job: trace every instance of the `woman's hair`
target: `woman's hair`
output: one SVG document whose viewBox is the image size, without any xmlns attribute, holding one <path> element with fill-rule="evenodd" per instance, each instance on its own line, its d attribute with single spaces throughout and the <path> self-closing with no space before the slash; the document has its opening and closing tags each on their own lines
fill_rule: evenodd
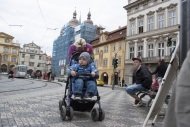
<svg viewBox="0 0 190 127">
<path fill-rule="evenodd" d="M 78 38 L 80 39 L 77 39 L 74 43 L 75 46 L 79 48 L 79 47 L 83 47 L 86 46 L 86 41 L 82 38 Z"/>
</svg>

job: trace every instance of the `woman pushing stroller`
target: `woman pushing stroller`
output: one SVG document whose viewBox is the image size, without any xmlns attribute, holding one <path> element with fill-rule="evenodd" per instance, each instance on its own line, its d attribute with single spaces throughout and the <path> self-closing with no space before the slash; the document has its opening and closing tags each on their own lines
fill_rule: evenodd
<svg viewBox="0 0 190 127">
<path fill-rule="evenodd" d="M 91 117 L 93 121 L 100 121 L 104 120 L 105 116 L 105 112 L 103 110 L 101 106 L 99 93 L 97 87 L 96 82 L 96 78 L 98 78 L 98 72 L 96 68 L 95 64 L 93 61 L 93 53 L 92 46 L 85 41 L 84 39 L 80 38 L 79 38 L 76 42 L 69 47 L 68 55 L 69 61 L 69 66 L 67 70 L 68 76 L 67 83 L 66 81 L 65 93 L 63 98 L 64 99 L 59 101 L 59 105 L 60 113 L 62 120 L 65 120 L 67 117 L 70 121 L 73 117 L 73 111 L 90 112 L 91 112 Z"/>
<path fill-rule="evenodd" d="M 74 95 L 74 97 L 80 99 L 84 97 L 85 98 L 90 98 L 94 96 L 96 96 L 97 93 L 96 80 L 95 81 L 97 74 L 98 76 L 98 72 L 96 68 L 94 63 L 92 62 L 90 54 L 87 52 L 82 52 L 79 57 L 79 62 L 70 66 L 68 69 L 68 74 L 73 77 L 72 80 L 72 92 Z M 90 74 L 90 77 L 85 77 L 85 76 L 81 78 L 81 77 L 77 75 L 81 75 L 82 74 Z M 85 87 L 86 89 L 86 91 L 84 93 L 83 90 Z"/>
</svg>

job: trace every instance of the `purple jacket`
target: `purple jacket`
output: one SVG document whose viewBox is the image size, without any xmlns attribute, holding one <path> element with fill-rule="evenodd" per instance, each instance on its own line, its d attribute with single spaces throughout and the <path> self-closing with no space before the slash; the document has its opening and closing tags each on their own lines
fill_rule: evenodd
<svg viewBox="0 0 190 127">
<path fill-rule="evenodd" d="M 73 54 L 73 53 L 78 52 L 88 52 L 91 56 L 93 53 L 93 49 L 92 45 L 87 43 L 83 50 L 79 49 L 77 49 L 77 48 L 74 44 L 70 45 L 68 52 L 68 60 L 70 60 L 70 59 Z"/>
</svg>

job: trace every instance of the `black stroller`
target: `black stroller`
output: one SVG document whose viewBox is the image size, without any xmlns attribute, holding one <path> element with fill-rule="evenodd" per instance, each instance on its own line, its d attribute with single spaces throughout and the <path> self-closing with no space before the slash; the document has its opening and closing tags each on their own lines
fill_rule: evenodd
<svg viewBox="0 0 190 127">
<path fill-rule="evenodd" d="M 74 111 L 87 112 L 91 112 L 91 117 L 93 121 L 103 121 L 105 117 L 105 113 L 102 108 L 100 102 L 100 97 L 98 92 L 97 90 L 97 95 L 94 97 L 98 99 L 93 99 L 87 100 L 83 98 L 79 100 L 74 98 L 72 98 L 72 80 L 70 75 L 67 79 L 65 91 L 63 99 L 59 101 L 59 105 L 60 115 L 63 121 L 64 120 L 72 120 L 74 115 Z M 70 65 L 72 64 L 72 60 L 77 61 L 79 61 L 78 60 L 80 53 L 77 52 L 71 56 Z M 90 76 L 90 74 L 81 74 L 83 75 L 78 75 L 79 78 L 82 77 Z M 96 103 L 99 106 L 95 106 Z M 86 89 L 84 88 L 83 88 L 84 90 Z"/>
</svg>

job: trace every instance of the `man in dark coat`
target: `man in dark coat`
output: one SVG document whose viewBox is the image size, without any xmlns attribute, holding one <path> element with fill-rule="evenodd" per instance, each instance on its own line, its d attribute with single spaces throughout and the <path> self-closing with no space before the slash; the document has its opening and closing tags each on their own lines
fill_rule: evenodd
<svg viewBox="0 0 190 127">
<path fill-rule="evenodd" d="M 149 89 L 150 89 L 152 82 L 152 78 L 151 74 L 146 66 L 142 65 L 141 66 L 141 62 L 142 62 L 140 58 L 135 58 L 131 59 L 133 60 L 134 69 L 133 76 L 133 84 L 126 87 L 126 91 L 129 95 L 135 99 L 135 103 L 133 104 L 138 105 L 136 104 L 141 105 L 142 105 L 142 102 L 141 99 L 135 94 L 140 91 L 145 91 Z"/>
<path fill-rule="evenodd" d="M 167 69 L 167 65 L 164 60 L 165 59 L 160 59 L 158 62 L 158 67 L 157 65 L 156 70 L 151 74 L 157 74 L 157 77 L 162 77 L 163 78 Z"/>
</svg>

